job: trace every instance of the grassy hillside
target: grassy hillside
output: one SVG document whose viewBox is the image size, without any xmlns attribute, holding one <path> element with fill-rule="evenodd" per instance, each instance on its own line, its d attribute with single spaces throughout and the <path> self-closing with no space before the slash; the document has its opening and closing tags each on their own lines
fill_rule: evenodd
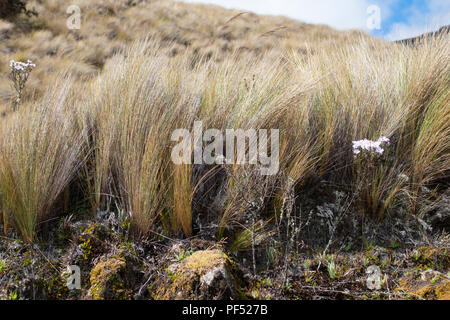
<svg viewBox="0 0 450 320">
<path fill-rule="evenodd" d="M 199 54 L 219 61 L 233 53 L 260 55 L 270 49 L 278 51 L 295 50 L 304 54 L 317 52 L 333 48 L 338 41 L 339 45 L 355 43 L 361 37 L 368 38 L 359 32 L 338 32 L 325 26 L 316 26 L 301 23 L 281 17 L 263 17 L 252 14 L 210 6 L 180 3 L 169 0 L 125 1 L 120 0 L 92 1 L 77 0 L 70 3 L 81 7 L 81 30 L 69 30 L 66 25 L 67 19 L 70 15 L 66 13 L 68 5 L 60 1 L 29 1 L 28 8 L 34 8 L 40 15 L 26 19 L 20 16 L 15 23 L 2 20 L 0 26 L 0 37 L 2 44 L 0 55 L 0 71 L 7 72 L 7 67 L 11 59 L 19 60 L 24 59 L 39 60 L 39 68 L 29 82 L 27 94 L 41 96 L 46 87 L 52 84 L 48 82 L 59 70 L 68 69 L 75 78 L 81 80 L 95 75 L 114 54 L 130 45 L 134 41 L 148 37 L 165 48 L 167 53 L 172 56 L 188 53 L 194 61 Z M 5 111 L 10 93 L 8 81 L 3 76 L 0 82 L 0 101 Z"/>
<path fill-rule="evenodd" d="M 73 1 L 82 8 L 81 30 L 67 30 L 65 8 L 62 1 L 44 0 L 29 3 L 38 13 L 38 17 L 19 17 L 13 21 L 0 20 L 0 100 L 2 107 L 0 122 L 0 209 L 5 237 L 23 239 L 25 243 L 37 242 L 56 230 L 56 221 L 94 219 L 97 212 L 114 212 L 129 241 L 196 238 L 219 243 L 255 274 L 262 269 L 283 270 L 282 286 L 288 283 L 288 271 L 301 249 L 311 248 L 321 253 L 319 266 L 326 264 L 331 275 L 328 250 L 339 250 L 351 244 L 359 248 L 368 244 L 419 243 L 434 231 L 448 230 L 450 161 L 450 50 L 447 33 L 428 39 L 415 48 L 375 39 L 359 31 L 338 32 L 325 26 L 308 25 L 281 17 L 267 17 L 209 6 L 166 1 Z M 271 176 L 261 176 L 258 165 L 176 165 L 171 161 L 172 135 L 177 128 L 192 130 L 197 120 L 202 120 L 205 128 L 226 129 L 280 129 L 279 173 Z M 35 62 L 19 101 L 8 74 L 10 59 Z M 353 142 L 365 139 L 376 141 L 384 136 L 383 153 L 365 149 L 358 153 Z"/>
</svg>

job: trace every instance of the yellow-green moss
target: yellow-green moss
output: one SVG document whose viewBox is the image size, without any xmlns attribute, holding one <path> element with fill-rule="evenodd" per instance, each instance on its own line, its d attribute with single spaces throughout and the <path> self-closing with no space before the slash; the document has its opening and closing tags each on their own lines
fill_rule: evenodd
<svg viewBox="0 0 450 320">
<path fill-rule="evenodd" d="M 1 259 L 0 260 L 0 274 L 1 274 L 7 270 L 7 264 L 5 260 Z"/>
<path fill-rule="evenodd" d="M 189 270 L 194 272 L 200 275 L 210 270 L 218 265 L 227 261 L 228 259 L 227 255 L 222 252 L 218 250 L 209 250 L 205 251 L 198 251 L 184 259 L 182 261 L 181 265 L 182 269 Z"/>
<path fill-rule="evenodd" d="M 435 290 L 436 295 L 438 300 L 450 300 L 450 281 L 447 281 L 437 286 Z"/>
<path fill-rule="evenodd" d="M 412 257 L 416 262 L 429 268 L 447 270 L 450 266 L 450 256 L 445 248 L 424 247 L 420 247 L 412 253 Z"/>
<path fill-rule="evenodd" d="M 399 286 L 396 290 L 396 292 L 403 292 L 409 294 L 414 298 L 428 299 L 433 300 L 437 299 L 440 300 L 450 300 L 450 282 L 449 280 L 433 283 L 407 278 L 409 279 L 404 279 L 399 282 Z"/>
<path fill-rule="evenodd" d="M 88 296 L 95 300 L 102 300 L 109 297 L 105 297 L 105 292 L 108 288 L 107 287 L 108 285 L 114 294 L 114 298 L 121 298 L 125 293 L 122 282 L 119 275 L 125 268 L 126 264 L 125 260 L 119 257 L 114 257 L 107 260 L 103 259 L 91 270 L 90 277 L 91 288 L 89 289 Z"/>
</svg>

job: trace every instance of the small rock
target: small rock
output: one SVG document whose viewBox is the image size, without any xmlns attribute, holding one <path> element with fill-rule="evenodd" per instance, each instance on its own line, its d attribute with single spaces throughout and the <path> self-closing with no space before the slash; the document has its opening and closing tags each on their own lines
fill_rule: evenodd
<svg viewBox="0 0 450 320">
<path fill-rule="evenodd" d="M 200 278 L 200 283 L 202 287 L 206 287 L 207 288 L 213 286 L 216 281 L 218 285 L 226 284 L 223 280 L 227 278 L 228 277 L 228 273 L 223 264 L 222 266 L 215 268 L 204 275 Z"/>
</svg>

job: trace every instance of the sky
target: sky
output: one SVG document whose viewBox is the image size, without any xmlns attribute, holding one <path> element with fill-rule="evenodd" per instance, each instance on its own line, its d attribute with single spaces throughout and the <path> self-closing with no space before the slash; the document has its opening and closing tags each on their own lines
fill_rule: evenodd
<svg viewBox="0 0 450 320">
<path fill-rule="evenodd" d="M 296 19 L 303 22 L 317 24 L 325 24 L 340 30 L 351 29 L 360 29 L 390 41 L 409 38 L 437 29 L 442 26 L 450 24 L 450 0 L 182 0 L 186 2 L 195 2 L 208 3 L 262 14 L 281 15 Z"/>
</svg>

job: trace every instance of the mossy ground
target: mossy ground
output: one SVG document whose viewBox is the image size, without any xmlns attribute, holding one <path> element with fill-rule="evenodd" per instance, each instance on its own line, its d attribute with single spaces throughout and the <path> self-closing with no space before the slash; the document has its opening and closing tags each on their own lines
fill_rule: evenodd
<svg viewBox="0 0 450 320">
<path fill-rule="evenodd" d="M 431 239 L 428 244 L 420 246 L 393 245 L 385 246 L 370 241 L 361 247 L 355 246 L 332 247 L 327 251 L 306 248 L 290 254 L 290 260 L 282 259 L 284 252 L 275 250 L 270 260 L 266 248 L 256 248 L 259 257 L 272 262 L 259 265 L 255 275 L 250 258 L 237 252 L 230 252 L 227 244 L 198 239 L 182 240 L 162 240 L 150 242 L 139 242 L 127 237 L 127 230 L 113 227 L 99 219 L 73 222 L 67 226 L 72 232 L 63 232 L 70 239 L 64 239 L 56 230 L 52 237 L 61 239 L 56 247 L 51 241 L 43 241 L 33 246 L 24 245 L 14 234 L 2 238 L 0 246 L 0 299 L 198 299 L 215 297 L 203 292 L 199 286 L 199 278 L 217 265 L 224 264 L 233 278 L 234 294 L 243 299 L 439 299 L 449 300 L 450 296 L 449 250 L 450 237 L 445 234 Z M 81 270 L 82 290 L 68 290 L 63 270 L 69 265 L 79 265 Z M 370 290 L 367 285 L 367 270 L 375 265 L 380 271 L 380 289 Z M 229 291 L 222 298 L 233 298 Z M 425 273 L 433 276 L 424 280 Z"/>
</svg>

